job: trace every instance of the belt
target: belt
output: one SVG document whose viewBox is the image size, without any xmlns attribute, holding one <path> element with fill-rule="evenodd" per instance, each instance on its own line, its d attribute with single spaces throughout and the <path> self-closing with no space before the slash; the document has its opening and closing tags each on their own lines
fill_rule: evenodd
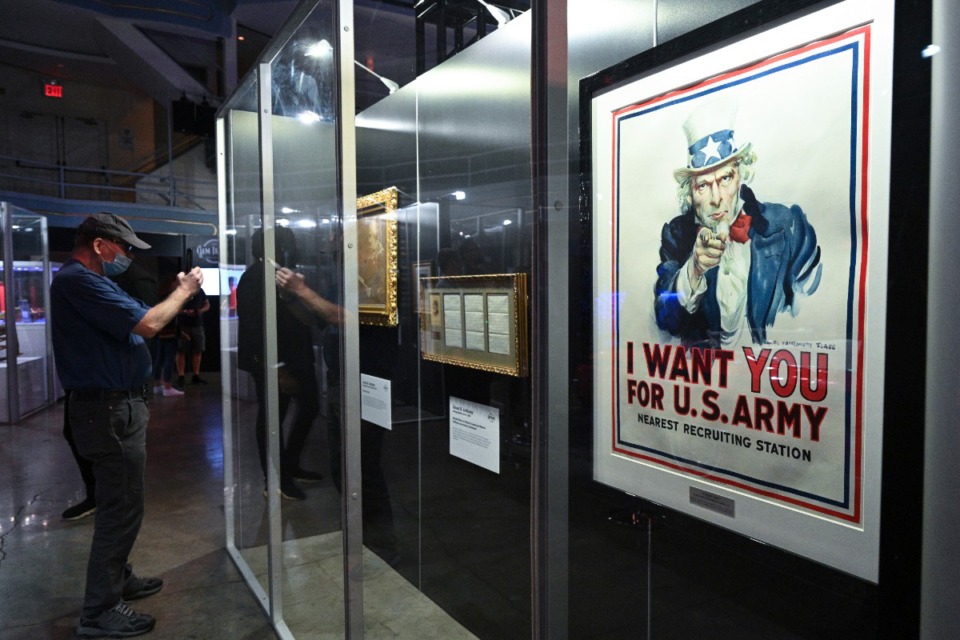
<svg viewBox="0 0 960 640">
<path fill-rule="evenodd" d="M 126 390 L 118 389 L 96 390 L 89 390 L 77 389 L 69 391 L 69 397 L 71 401 L 108 401 L 148 399 L 149 387 L 145 385 Z"/>
</svg>

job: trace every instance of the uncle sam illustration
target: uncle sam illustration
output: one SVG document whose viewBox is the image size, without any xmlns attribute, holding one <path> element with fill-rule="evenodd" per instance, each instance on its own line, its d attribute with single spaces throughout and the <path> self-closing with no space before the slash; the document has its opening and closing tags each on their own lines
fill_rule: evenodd
<svg viewBox="0 0 960 640">
<path fill-rule="evenodd" d="M 674 171 L 681 213 L 663 226 L 654 296 L 655 316 L 658 327 L 687 344 L 715 347 L 767 342 L 767 332 L 781 312 L 798 313 L 798 298 L 815 292 L 822 276 L 821 253 L 815 230 L 800 207 L 760 201 L 748 184 L 752 181 L 757 157 L 750 143 L 735 139 L 736 102 L 728 99 L 714 99 L 691 112 L 683 126 L 688 144 L 688 165 Z"/>
</svg>

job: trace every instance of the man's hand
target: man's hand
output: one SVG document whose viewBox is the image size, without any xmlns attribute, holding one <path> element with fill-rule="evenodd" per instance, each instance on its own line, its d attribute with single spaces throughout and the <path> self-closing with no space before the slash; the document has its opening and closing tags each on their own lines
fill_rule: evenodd
<svg viewBox="0 0 960 640">
<path fill-rule="evenodd" d="M 187 297 L 191 297 L 197 293 L 201 287 L 203 280 L 203 275 L 200 267 L 193 267 L 188 273 L 181 272 L 177 274 L 178 282 L 178 287 L 182 289 L 189 294 Z"/>
<path fill-rule="evenodd" d="M 691 287 L 695 288 L 703 276 L 708 270 L 717 266 L 726 248 L 729 234 L 723 231 L 716 233 L 705 227 L 698 232 L 690 264 L 691 268 L 689 274 Z"/>
<path fill-rule="evenodd" d="M 294 272 L 286 267 L 282 267 L 276 271 L 276 281 L 277 285 L 281 290 L 289 292 L 299 297 L 305 292 L 306 286 L 303 274 Z"/>
<path fill-rule="evenodd" d="M 306 284 L 303 274 L 295 272 L 283 266 L 276 271 L 276 282 L 281 292 L 288 293 L 298 298 L 305 310 L 331 324 L 341 325 L 340 307 L 334 303 L 322 297 Z M 296 316 L 302 305 L 291 305 L 291 310 Z M 304 318 L 299 318 L 306 323 L 316 320 L 308 320 Z"/>
<path fill-rule="evenodd" d="M 137 335 L 149 338 L 153 337 L 166 325 L 175 318 L 189 299 L 199 291 L 203 281 L 203 274 L 198 266 L 185 273 L 177 273 L 178 286 L 161 302 L 149 309 L 137 325 L 133 328 L 132 332 Z"/>
</svg>

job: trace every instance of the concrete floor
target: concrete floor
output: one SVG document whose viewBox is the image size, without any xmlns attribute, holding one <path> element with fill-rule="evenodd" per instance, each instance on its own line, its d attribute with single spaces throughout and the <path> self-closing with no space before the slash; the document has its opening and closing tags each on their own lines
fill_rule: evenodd
<svg viewBox="0 0 960 640">
<path fill-rule="evenodd" d="M 214 375 L 209 386 L 188 386 L 184 397 L 155 397 L 148 440 L 146 517 L 131 559 L 137 573 L 164 577 L 165 585 L 161 593 L 133 604 L 135 609 L 156 616 L 158 625 L 147 637 L 155 639 L 258 640 L 276 637 L 263 612 L 225 550 L 220 386 Z M 14 425 L 0 425 L 0 640 L 58 640 L 72 638 L 82 604 L 85 568 L 94 518 L 64 523 L 59 513 L 84 497 L 80 477 L 62 434 L 62 401 Z M 283 543 L 283 555 L 288 574 L 284 592 L 286 619 L 297 638 L 342 638 L 342 580 L 339 532 L 327 532 Z M 364 555 L 365 636 L 369 638 L 474 638 L 373 553 Z M 255 549 L 243 550 L 255 574 L 265 575 L 264 553 Z M 291 504 L 302 510 L 311 500 Z"/>
</svg>

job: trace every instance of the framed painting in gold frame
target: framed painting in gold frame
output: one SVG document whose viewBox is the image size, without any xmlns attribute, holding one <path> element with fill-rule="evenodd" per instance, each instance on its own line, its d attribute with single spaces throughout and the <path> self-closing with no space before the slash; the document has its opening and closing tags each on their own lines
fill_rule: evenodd
<svg viewBox="0 0 960 640">
<path fill-rule="evenodd" d="M 527 274 L 492 274 L 481 275 L 420 278 L 421 352 L 423 359 L 518 377 L 525 377 L 528 372 Z"/>
<path fill-rule="evenodd" d="M 400 194 L 396 186 L 384 190 L 358 198 L 357 206 L 358 295 L 360 320 L 362 324 L 382 326 L 396 326 L 398 322 L 398 266 L 398 224 L 396 216 Z"/>
</svg>

